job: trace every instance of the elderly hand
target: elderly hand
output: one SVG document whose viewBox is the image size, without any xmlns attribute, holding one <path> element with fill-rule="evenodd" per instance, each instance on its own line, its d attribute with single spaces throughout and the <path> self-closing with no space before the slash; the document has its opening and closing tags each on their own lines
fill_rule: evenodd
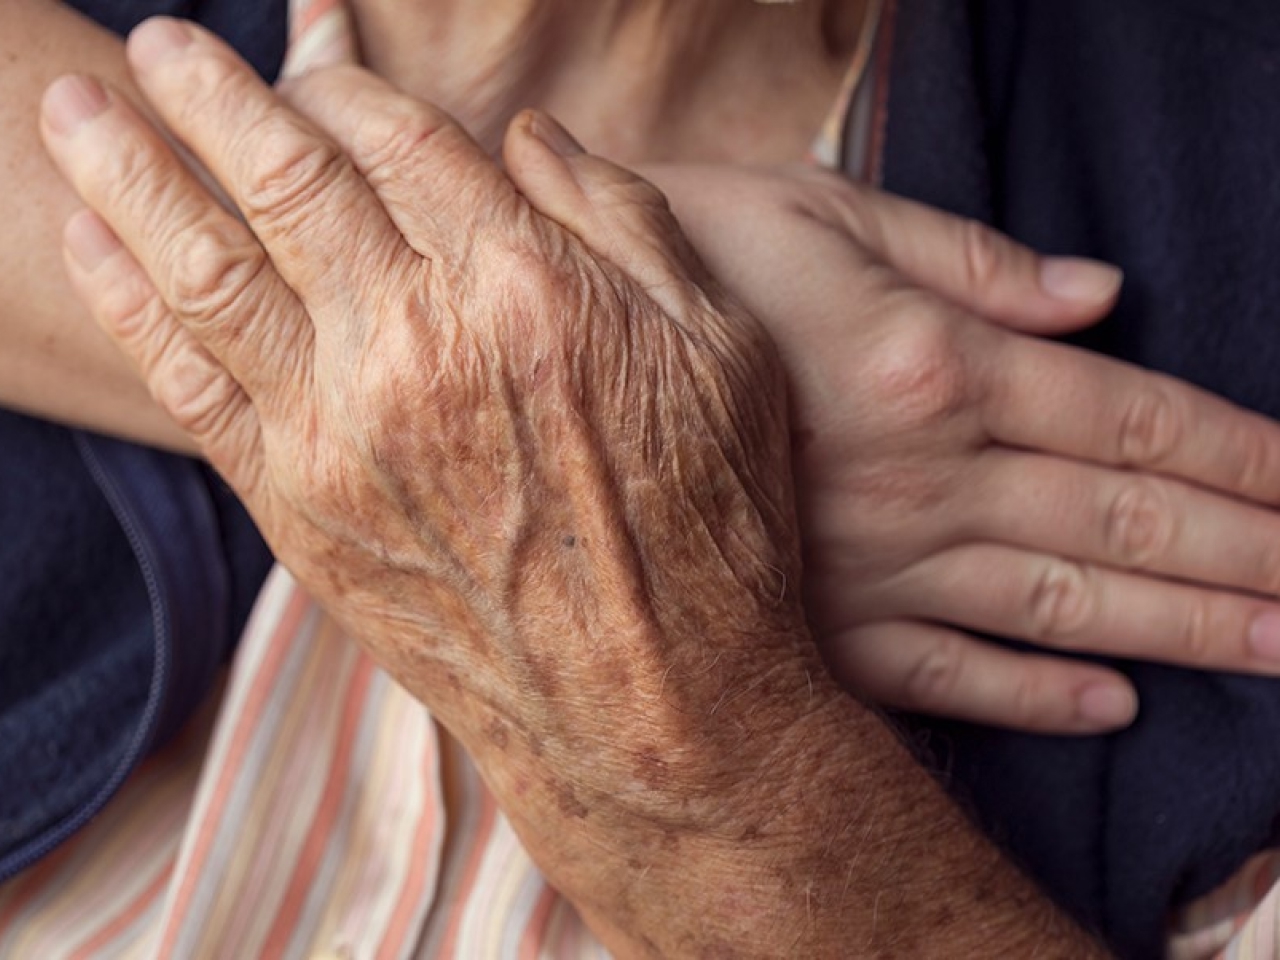
<svg viewBox="0 0 1280 960">
<path fill-rule="evenodd" d="M 1073 347 L 1033 338 L 1086 325 L 1109 309 L 1119 277 L 1089 263 L 1044 259 L 986 228 L 811 170 L 761 172 L 676 167 L 651 170 L 707 264 L 771 330 L 792 379 L 800 514 L 811 621 L 834 669 L 845 682 L 886 704 L 1033 730 L 1086 733 L 1128 723 L 1135 708 L 1133 689 L 1116 671 L 1066 658 L 1023 653 L 977 640 L 967 630 L 983 631 L 1059 650 L 1165 661 L 1194 667 L 1275 674 L 1280 672 L 1280 608 L 1272 600 L 1280 588 L 1280 426 L 1186 385 Z"/>
<path fill-rule="evenodd" d="M 803 944 L 817 927 L 799 900 L 820 869 L 851 889 L 828 835 L 797 849 L 797 822 L 810 834 L 842 795 L 831 789 L 795 797 L 795 784 L 818 784 L 833 761 L 815 736 L 852 707 L 825 673 L 801 611 L 783 382 L 768 336 L 707 280 L 654 187 L 580 149 L 545 117 L 523 116 L 505 141 L 505 173 L 445 116 L 352 67 L 310 74 L 290 94 L 324 129 L 284 105 L 217 41 L 192 26 L 157 20 L 133 35 L 129 51 L 140 85 L 163 119 L 223 186 L 245 219 L 227 213 L 125 101 L 84 78 L 65 78 L 47 94 L 42 129 L 52 155 L 95 212 L 76 215 L 66 231 L 71 277 L 108 332 L 139 365 L 158 400 L 236 488 L 280 558 L 469 749 L 536 860 L 613 945 L 666 956 L 750 951 L 732 939 L 747 917 L 779 917 L 774 933 Z M 688 885 L 706 886 L 705 910 L 689 917 L 683 894 Z M 642 951 L 626 934 L 638 928 L 651 940 Z"/>
</svg>

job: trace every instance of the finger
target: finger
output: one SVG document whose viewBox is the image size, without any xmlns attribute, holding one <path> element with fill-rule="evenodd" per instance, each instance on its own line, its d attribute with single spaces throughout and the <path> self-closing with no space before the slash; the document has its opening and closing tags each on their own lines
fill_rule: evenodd
<svg viewBox="0 0 1280 960">
<path fill-rule="evenodd" d="M 544 114 L 529 110 L 511 123 L 504 145 L 504 156 L 512 179 L 535 209 L 578 237 L 599 256 L 626 271 L 674 317 L 682 316 L 698 289 L 690 280 L 710 287 L 711 282 L 670 209 L 665 196 L 653 184 L 630 171 L 587 152 L 558 122 Z"/>
<path fill-rule="evenodd" d="M 282 101 L 225 43 L 195 25 L 166 18 L 153 18 L 131 33 L 127 49 L 136 80 L 164 122 L 221 184 L 271 257 L 274 268 L 307 305 L 318 326 L 342 328 L 361 314 L 350 307 L 351 276 L 369 275 L 395 278 L 399 269 L 406 275 L 418 264 L 371 189 L 336 143 Z"/>
<path fill-rule="evenodd" d="M 986 387 L 981 415 L 988 436 L 1002 443 L 1100 463 L 1156 472 L 1267 504 L 1280 503 L 1280 426 L 1265 417 L 1241 409 L 1213 395 L 1169 377 L 1065 345 L 1021 337 L 995 338 L 983 355 Z"/>
<path fill-rule="evenodd" d="M 1033 655 L 1008 651 L 946 627 L 909 621 L 897 621 L 859 626 L 826 642 L 824 652 L 835 677 L 877 703 L 912 711 L 1039 733 L 1076 734 L 1096 733 L 1128 726 L 1136 714 L 1137 699 L 1130 684 L 1113 670 L 1056 657 Z"/>
<path fill-rule="evenodd" d="M 1086 258 L 1043 256 L 978 221 L 954 216 L 917 202 L 842 182 L 842 187 L 819 194 L 854 234 L 888 261 L 893 267 L 919 284 L 965 308 L 1011 328 L 1034 334 L 1054 334 L 1079 329 L 1101 319 L 1113 306 L 1123 278 L 1119 268 Z"/>
<path fill-rule="evenodd" d="M 153 395 L 164 409 L 194 439 L 212 463 L 242 495 L 251 497 L 261 475 L 261 434 L 255 410 L 241 388 L 220 363 L 175 318 L 142 268 L 101 218 L 87 209 L 69 219 L 64 235 L 66 265 L 71 282 L 93 316 L 127 356 L 137 364 Z"/>
<path fill-rule="evenodd" d="M 909 610 L 911 615 L 1068 651 L 1092 653 L 1217 670 L 1280 676 L 1280 605 L 1252 597 L 1151 578 L 996 544 L 971 544 L 940 553 L 910 569 L 887 586 L 881 603 L 885 610 Z"/>
<path fill-rule="evenodd" d="M 311 73 L 282 87 L 288 102 L 342 147 L 377 196 L 405 239 L 420 254 L 432 259 L 453 253 L 513 215 L 518 206 L 518 195 L 508 179 L 486 153 L 450 116 L 432 105 L 406 95 L 373 74 L 353 66 L 340 66 Z"/>
<path fill-rule="evenodd" d="M 144 118 L 125 99 L 86 77 L 64 77 L 48 88 L 42 106 L 41 131 L 50 154 L 88 205 L 97 211 L 134 256 L 174 314 L 257 400 L 268 403 L 288 380 L 281 375 L 305 357 L 311 329 L 294 298 L 269 265 L 264 251 L 246 227 L 219 205 Z"/>
<path fill-rule="evenodd" d="M 1280 595 L 1280 514 L 1181 482 L 1132 471 L 1120 471 L 1068 460 L 995 448 L 983 453 L 981 479 L 969 487 L 970 506 L 959 511 L 975 517 L 970 533 L 1011 544 L 1119 568 L 1136 570 L 1263 595 Z"/>
</svg>

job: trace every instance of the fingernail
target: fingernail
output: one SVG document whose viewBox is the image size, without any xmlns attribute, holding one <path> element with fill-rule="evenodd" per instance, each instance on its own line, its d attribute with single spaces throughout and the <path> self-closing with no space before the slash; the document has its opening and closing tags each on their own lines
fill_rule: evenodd
<svg viewBox="0 0 1280 960">
<path fill-rule="evenodd" d="M 92 272 L 102 263 L 121 249 L 122 244 L 112 230 L 91 210 L 85 209 L 74 214 L 67 224 L 64 239 L 69 253 L 83 271 Z"/>
<path fill-rule="evenodd" d="M 1133 719 L 1137 711 L 1136 697 L 1132 690 L 1116 684 L 1095 684 L 1085 688 L 1079 693 L 1077 703 L 1081 718 L 1098 725 L 1111 727 L 1126 725 Z"/>
<path fill-rule="evenodd" d="M 1269 612 L 1262 614 L 1255 618 L 1250 626 L 1248 634 L 1248 642 L 1254 653 L 1265 659 L 1280 660 L 1280 614 Z"/>
<path fill-rule="evenodd" d="M 155 17 L 146 21 L 135 29 L 129 38 L 128 45 L 131 59 L 134 65 L 145 70 L 153 67 L 189 45 L 195 39 L 190 27 L 181 21 L 166 17 Z"/>
<path fill-rule="evenodd" d="M 89 77 L 74 75 L 59 78 L 47 90 L 43 100 L 43 114 L 47 126 L 56 133 L 63 136 L 69 136 L 83 123 L 102 113 L 109 104 L 109 97 L 101 84 Z"/>
<path fill-rule="evenodd" d="M 535 113 L 530 124 L 530 131 L 550 149 L 561 157 L 570 157 L 583 154 L 585 150 L 579 142 L 558 122 L 546 114 Z"/>
<path fill-rule="evenodd" d="M 1040 284 L 1043 291 L 1053 298 L 1066 301 L 1095 303 L 1110 298 L 1117 293 L 1123 280 L 1123 272 L 1112 265 L 1089 259 L 1070 257 L 1047 257 L 1042 260 L 1040 270 Z"/>
</svg>

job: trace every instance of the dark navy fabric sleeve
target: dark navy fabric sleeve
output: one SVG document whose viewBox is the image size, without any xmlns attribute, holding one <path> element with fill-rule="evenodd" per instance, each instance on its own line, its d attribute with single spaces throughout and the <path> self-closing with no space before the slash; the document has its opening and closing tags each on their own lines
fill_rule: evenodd
<svg viewBox="0 0 1280 960">
<path fill-rule="evenodd" d="M 1125 287 L 1116 312 L 1079 343 L 1183 378 L 1275 418 L 1280 412 L 1280 85 L 1280 6 L 1269 0 L 1227 0 L 1214 4 L 1161 0 L 1075 0 L 1071 3 L 1034 3 L 1027 0 L 900 0 L 883 169 L 887 188 L 992 223 L 1042 251 L 1097 256 L 1125 268 Z M 1125 958 L 1162 958 L 1168 911 L 1220 883 L 1261 847 L 1276 840 L 1280 810 L 1280 682 L 1120 662 L 1140 692 L 1141 714 L 1132 728 L 1112 736 L 1077 739 L 1029 736 L 923 719 L 916 725 L 986 826 L 1078 917 L 1107 936 Z"/>
<path fill-rule="evenodd" d="M 278 74 L 283 58 L 287 36 L 286 0 L 63 0 L 67 5 L 75 8 L 108 29 L 122 36 L 147 17 L 163 15 L 195 20 L 225 39 L 264 77 L 273 78 Z"/>
<path fill-rule="evenodd" d="M 141 759 L 178 729 L 206 696 L 233 647 L 272 559 L 250 520 L 220 479 L 199 462 L 0 410 L 0 880 L 18 872 L 58 846 L 102 808 Z M 71 5 L 121 34 L 147 16 L 162 13 L 195 18 L 228 39 L 264 76 L 273 77 L 284 55 L 285 0 L 80 0 Z"/>
</svg>

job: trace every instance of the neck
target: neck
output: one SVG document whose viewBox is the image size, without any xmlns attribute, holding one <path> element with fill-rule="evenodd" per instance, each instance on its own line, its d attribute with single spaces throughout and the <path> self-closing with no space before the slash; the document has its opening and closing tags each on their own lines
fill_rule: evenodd
<svg viewBox="0 0 1280 960">
<path fill-rule="evenodd" d="M 864 0 L 804 0 L 795 4 L 763 4 L 738 0 L 352 0 L 363 55 L 369 66 L 407 91 L 430 99 L 456 114 L 488 148 L 496 148 L 506 124 L 521 108 L 535 106 L 554 114 L 594 151 L 624 162 L 672 160 L 788 162 L 802 155 L 833 100 L 861 25 Z"/>
</svg>

